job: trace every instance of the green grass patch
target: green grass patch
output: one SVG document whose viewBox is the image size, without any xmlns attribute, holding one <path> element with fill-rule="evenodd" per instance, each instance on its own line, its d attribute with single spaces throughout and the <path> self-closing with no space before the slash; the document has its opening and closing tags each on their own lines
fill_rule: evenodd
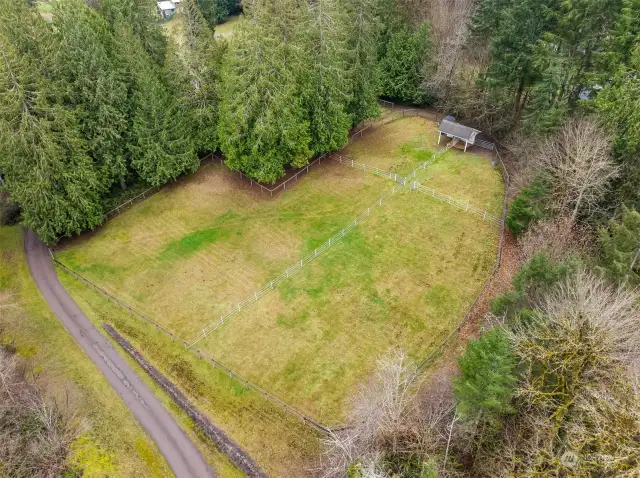
<svg viewBox="0 0 640 478">
<path fill-rule="evenodd" d="M 202 249 L 205 245 L 209 245 L 215 243 L 219 239 L 223 237 L 228 237 L 228 231 L 225 231 L 220 228 L 210 228 L 204 230 L 196 231 L 185 236 L 177 241 L 172 241 L 159 256 L 160 260 L 173 260 L 189 256 Z"/>
</svg>

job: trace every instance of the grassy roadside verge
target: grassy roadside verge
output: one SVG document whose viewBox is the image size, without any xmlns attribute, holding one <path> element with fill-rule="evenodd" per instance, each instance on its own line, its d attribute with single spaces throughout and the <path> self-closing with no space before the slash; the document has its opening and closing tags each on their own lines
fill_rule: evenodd
<svg viewBox="0 0 640 478">
<path fill-rule="evenodd" d="M 127 477 L 135 476 L 156 477 L 173 476 L 164 459 L 124 403 L 95 366 L 76 344 L 47 306 L 30 276 L 23 247 L 23 232 L 20 226 L 0 227 L 0 289 L 9 292 L 18 304 L 20 320 L 9 325 L 0 336 L 3 342 L 13 344 L 20 355 L 45 357 L 54 377 L 59 377 L 61 382 L 67 381 L 78 390 L 83 402 L 81 412 L 91 423 L 91 429 L 78 441 L 76 452 L 72 458 L 77 467 L 83 469 L 86 476 L 104 476 Z"/>
<path fill-rule="evenodd" d="M 103 322 L 109 322 L 123 335 L 157 368 L 177 385 L 201 411 L 205 413 L 233 439 L 251 455 L 269 476 L 296 477 L 312 476 L 313 458 L 317 456 L 319 444 L 317 435 L 307 426 L 287 414 L 256 393 L 228 377 L 191 353 L 185 351 L 181 344 L 176 343 L 131 316 L 76 279 L 59 270 L 58 274 L 64 285 L 90 320 L 100 327 Z M 198 437 L 196 443 L 221 476 L 234 476 L 235 470 L 219 454 L 206 438 Z M 197 434 L 192 423 L 154 383 L 142 372 L 143 378 L 162 399 L 167 407 L 189 431 L 193 439 Z M 141 371 L 139 367 L 130 360 L 131 364 Z"/>
</svg>

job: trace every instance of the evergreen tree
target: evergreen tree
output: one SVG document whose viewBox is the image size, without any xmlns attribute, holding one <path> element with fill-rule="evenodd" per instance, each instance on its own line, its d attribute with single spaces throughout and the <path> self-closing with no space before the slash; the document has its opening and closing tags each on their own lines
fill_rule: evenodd
<svg viewBox="0 0 640 478">
<path fill-rule="evenodd" d="M 166 37 L 162 29 L 157 20 L 159 19 L 155 0 L 101 0 L 100 7 L 100 11 L 114 30 L 118 24 L 124 23 L 131 27 L 134 33 L 140 40 L 146 52 L 150 54 L 156 63 L 162 64 L 165 58 L 167 42 Z"/>
<path fill-rule="evenodd" d="M 508 337 L 504 330 L 497 328 L 491 330 L 469 344 L 464 353 L 458 361 L 461 373 L 454 381 L 454 389 L 458 404 L 458 410 L 465 419 L 480 420 L 491 425 L 498 425 L 500 421 L 500 416 L 514 411 L 511 402 L 516 388 L 517 378 L 515 374 L 516 358 L 511 348 Z"/>
<path fill-rule="evenodd" d="M 350 99 L 347 110 L 351 117 L 353 126 L 366 119 L 375 117 L 379 114 L 378 99 L 380 88 L 377 65 L 378 43 L 378 24 L 376 18 L 376 0 L 342 0 L 342 4 L 346 14 L 347 24 L 342 26 L 348 33 L 348 46 L 347 73 L 350 85 L 349 87 Z"/>
<path fill-rule="evenodd" d="M 242 171 L 254 179 L 272 183 L 282 176 L 287 166 L 301 167 L 306 163 L 311 153 L 309 146 L 311 140 L 307 115 L 301 98 L 302 94 L 300 80 L 305 64 L 305 51 L 300 46 L 300 31 L 304 26 L 301 21 L 302 11 L 295 0 L 275 0 L 271 2 L 257 1 L 245 7 L 246 21 L 241 22 L 236 30 L 227 55 L 222 78 L 222 101 L 219 133 L 222 149 L 226 155 L 228 167 Z"/>
<path fill-rule="evenodd" d="M 603 257 L 603 267 L 614 280 L 631 285 L 640 285 L 640 213 L 632 209 L 624 208 L 621 218 L 610 222 L 609 228 L 601 228 L 599 232 L 599 241 Z"/>
<path fill-rule="evenodd" d="M 336 0 L 317 0 L 311 6 L 308 12 L 309 17 L 305 47 L 309 64 L 305 69 L 302 82 L 305 87 L 304 106 L 308 110 L 311 139 L 310 149 L 315 153 L 319 153 L 338 150 L 347 143 L 351 120 L 346 111 L 348 99 L 348 80 L 346 76 L 347 48 L 344 26 L 346 21 L 342 10 Z"/>
<path fill-rule="evenodd" d="M 167 70 L 171 85 L 177 95 L 180 108 L 187 116 L 195 150 L 200 153 L 210 152 L 217 150 L 218 105 L 219 101 L 218 92 L 222 59 L 226 45 L 215 41 L 213 32 L 208 26 L 194 0 L 184 0 L 181 4 L 180 14 L 184 21 L 185 28 L 182 49 L 175 45 L 170 45 L 167 62 Z"/>
<path fill-rule="evenodd" d="M 61 100 L 68 108 L 72 108 L 81 128 L 81 132 L 87 143 L 88 153 L 96 164 L 98 176 L 105 189 L 109 189 L 114 182 L 123 182 L 127 173 L 124 139 L 128 128 L 129 106 L 127 99 L 127 86 L 122 77 L 121 70 L 111 57 L 114 39 L 108 30 L 108 26 L 102 17 L 79 0 L 69 0 L 56 4 L 54 38 L 59 46 L 55 52 L 55 61 L 58 66 L 55 77 L 56 87 L 61 96 Z"/>
<path fill-rule="evenodd" d="M 615 156 L 622 167 L 622 174 L 616 186 L 616 199 L 640 209 L 640 190 L 637 186 L 640 182 L 640 85 L 638 81 L 640 74 L 640 6 L 640 0 L 624 0 L 614 29 L 615 34 L 611 36 L 605 56 L 606 61 L 601 84 L 605 86 L 598 94 L 595 101 L 595 108 L 604 123 L 609 126 L 614 137 Z"/>
<path fill-rule="evenodd" d="M 537 44 L 532 53 L 537 66 L 542 73 L 532 92 L 533 101 L 528 107 L 526 118 L 528 124 L 543 132 L 551 131 L 561 124 L 569 112 L 576 108 L 580 95 L 590 93 L 597 83 L 597 68 L 602 50 L 614 27 L 615 13 L 619 8 L 620 0 L 579 0 L 570 2 L 563 2 L 554 10 L 555 25 Z"/>
<path fill-rule="evenodd" d="M 507 3 L 500 1 L 490 0 L 485 2 L 475 19 L 477 23 L 473 29 L 477 32 L 484 32 L 490 36 L 491 61 L 481 85 L 490 89 L 501 89 L 512 95 L 513 112 L 515 117 L 519 116 L 525 104 L 527 92 L 540 78 L 541 71 L 537 64 L 533 53 L 536 44 L 544 38 L 545 34 L 553 29 L 555 22 L 554 10 L 557 6 L 557 0 L 517 0 Z"/>
<path fill-rule="evenodd" d="M 149 59 L 144 63 L 145 56 L 141 52 L 142 46 L 129 29 L 131 60 L 135 59 L 140 60 L 134 73 L 135 88 L 133 92 L 134 115 L 133 124 L 133 140 L 130 146 L 131 164 L 141 178 L 152 185 L 160 185 L 176 178 L 183 173 L 196 171 L 199 163 L 194 148 L 187 109 L 176 98 L 175 94 L 167 85 L 158 66 Z"/>
<path fill-rule="evenodd" d="M 383 96 L 415 104 L 422 104 L 427 100 L 426 92 L 423 87 L 424 75 L 424 69 L 430 49 L 428 24 L 422 24 L 415 31 L 411 31 L 409 26 L 403 25 L 391 34 L 384 57 L 380 60 L 380 73 Z"/>
<path fill-rule="evenodd" d="M 12 45 L 12 41 L 0 32 L 0 139 L 0 169 L 3 173 L 4 181 L 13 201 L 20 204 L 25 224 L 30 227 L 44 240 L 49 243 L 55 242 L 59 237 L 72 235 L 94 227 L 102 221 L 103 213 L 100 203 L 100 193 L 102 189 L 80 134 L 78 123 L 72 112 L 60 106 L 50 104 L 43 93 L 48 87 L 46 79 L 41 76 L 34 65 L 35 60 L 21 53 Z M 32 22 L 27 21 L 21 26 L 42 28 Z M 21 11 L 22 18 L 30 16 L 33 12 Z M 13 8 L 1 3 L 0 7 Z"/>
</svg>

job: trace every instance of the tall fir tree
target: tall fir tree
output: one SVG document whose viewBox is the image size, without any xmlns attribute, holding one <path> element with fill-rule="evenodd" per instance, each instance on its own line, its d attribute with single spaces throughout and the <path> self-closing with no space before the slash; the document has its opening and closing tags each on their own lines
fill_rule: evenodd
<svg viewBox="0 0 640 478">
<path fill-rule="evenodd" d="M 304 50 L 300 45 L 303 11 L 295 0 L 275 0 L 268 2 L 256 1 L 244 6 L 247 19 L 241 22 L 236 30 L 228 52 L 223 70 L 221 115 L 219 133 L 222 149 L 226 155 L 228 167 L 242 171 L 256 180 L 272 183 L 283 175 L 287 166 L 302 167 L 311 155 L 309 125 L 301 96 L 302 92 L 300 81 L 306 63 Z"/>
<path fill-rule="evenodd" d="M 149 56 L 144 54 L 143 45 L 129 26 L 120 29 L 119 34 L 128 47 L 124 53 L 124 59 L 131 69 L 133 84 L 132 98 L 133 108 L 133 118 L 132 137 L 129 147 L 132 167 L 143 180 L 152 185 L 160 185 L 176 178 L 183 173 L 196 171 L 199 163 L 194 149 L 187 110 L 178 100 L 162 70 Z"/>
<path fill-rule="evenodd" d="M 605 43 L 612 33 L 614 26 L 616 13 L 619 9 L 620 0 L 577 0 L 570 2 L 562 2 L 553 8 L 554 25 L 533 48 L 533 58 L 541 75 L 531 92 L 532 100 L 528 106 L 526 114 L 526 122 L 536 129 L 543 132 L 551 131 L 560 125 L 568 114 L 576 108 L 580 97 L 589 94 L 598 83 L 597 70 Z"/>
<path fill-rule="evenodd" d="M 120 24 L 124 23 L 130 26 L 134 33 L 140 40 L 146 52 L 149 53 L 156 63 L 163 64 L 165 57 L 167 44 L 167 40 L 162 28 L 157 22 L 158 18 L 157 7 L 155 0 L 101 0 L 100 5 L 100 12 L 114 29 Z"/>
<path fill-rule="evenodd" d="M 38 50 L 38 45 L 29 45 L 25 37 L 13 38 L 10 30 L 27 32 L 32 42 L 52 42 L 51 36 L 46 34 L 44 23 L 20 2 L 0 1 L 0 86 L 0 169 L 12 200 L 21 206 L 24 223 L 35 231 L 45 242 L 52 243 L 62 236 L 68 236 L 94 227 L 102 221 L 103 213 L 100 201 L 101 185 L 86 152 L 86 146 L 81 136 L 78 122 L 71 110 L 50 102 L 48 94 L 51 86 L 50 80 L 39 71 L 37 65 L 39 59 L 29 54 Z M 6 22 L 9 17 L 15 23 L 10 25 Z"/>
<path fill-rule="evenodd" d="M 542 73 L 535 60 L 534 53 L 535 46 L 547 33 L 553 29 L 556 21 L 557 0 L 516 0 L 507 3 L 494 0 L 485 0 L 475 18 L 476 24 L 473 30 L 489 35 L 490 52 L 490 63 L 485 76 L 482 80 L 482 85 L 489 89 L 500 89 L 511 95 L 511 101 L 514 118 L 519 118 L 528 98 L 528 91 L 539 80 Z"/>
<path fill-rule="evenodd" d="M 406 103 L 423 104 L 427 99 L 426 91 L 423 85 L 425 78 L 425 67 L 428 63 L 428 55 L 430 51 L 429 30 L 427 23 L 419 25 L 413 32 L 409 25 L 402 25 L 390 34 L 389 40 L 386 46 L 384 55 L 379 62 L 382 91 L 383 95 Z"/>
<path fill-rule="evenodd" d="M 366 119 L 376 117 L 379 113 L 378 98 L 380 91 L 380 85 L 377 66 L 379 28 L 376 16 L 376 0 L 341 0 L 342 7 L 346 13 L 347 24 L 342 26 L 348 33 L 348 49 L 347 70 L 350 99 L 347 110 L 352 120 L 352 124 L 355 125 Z"/>
<path fill-rule="evenodd" d="M 166 68 L 171 85 L 178 97 L 178 103 L 185 113 L 190 124 L 189 129 L 192 133 L 194 149 L 200 154 L 217 150 L 218 145 L 217 136 L 219 96 L 218 92 L 223 55 L 226 49 L 226 43 L 216 41 L 213 32 L 208 26 L 202 14 L 198 8 L 195 0 L 182 0 L 180 14 L 183 19 L 184 29 L 181 45 L 170 45 Z"/>
<path fill-rule="evenodd" d="M 127 85 L 123 78 L 121 69 L 113 60 L 111 51 L 115 40 L 112 36 L 104 19 L 95 11 L 89 8 L 80 0 L 68 0 L 55 4 L 55 21 L 54 38 L 59 47 L 56 50 L 55 61 L 58 66 L 54 80 L 62 102 L 68 108 L 72 108 L 81 126 L 81 132 L 87 143 L 88 153 L 96 164 L 98 176 L 105 189 L 109 189 L 115 183 L 122 183 L 127 175 L 127 165 L 125 155 L 126 144 L 124 140 L 129 124 L 130 109 L 127 94 Z"/>
<path fill-rule="evenodd" d="M 347 143 L 351 120 L 346 110 L 349 98 L 349 82 L 346 74 L 348 55 L 346 33 L 344 27 L 347 21 L 338 0 L 318 0 L 311 3 L 307 13 L 308 19 L 305 37 L 305 48 L 308 62 L 303 80 L 304 86 L 304 106 L 308 110 L 311 140 L 310 148 L 315 153 L 319 153 L 338 150 Z"/>
</svg>

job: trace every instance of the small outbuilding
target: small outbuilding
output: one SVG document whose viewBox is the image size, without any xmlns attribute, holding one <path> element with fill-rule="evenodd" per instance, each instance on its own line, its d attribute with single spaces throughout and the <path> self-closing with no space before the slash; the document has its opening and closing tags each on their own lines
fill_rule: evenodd
<svg viewBox="0 0 640 478">
<path fill-rule="evenodd" d="M 157 7 L 160 14 L 163 18 L 168 19 L 172 17 L 175 11 L 176 7 L 175 3 L 169 0 L 163 0 L 157 2 Z"/>
<path fill-rule="evenodd" d="M 454 140 L 454 144 L 460 141 L 465 141 L 465 146 L 464 151 L 466 152 L 468 145 L 475 145 L 476 137 L 480 132 L 480 131 L 456 122 L 452 117 L 447 116 L 440 122 L 438 144 L 440 144 L 440 141 L 443 134 Z"/>
</svg>

